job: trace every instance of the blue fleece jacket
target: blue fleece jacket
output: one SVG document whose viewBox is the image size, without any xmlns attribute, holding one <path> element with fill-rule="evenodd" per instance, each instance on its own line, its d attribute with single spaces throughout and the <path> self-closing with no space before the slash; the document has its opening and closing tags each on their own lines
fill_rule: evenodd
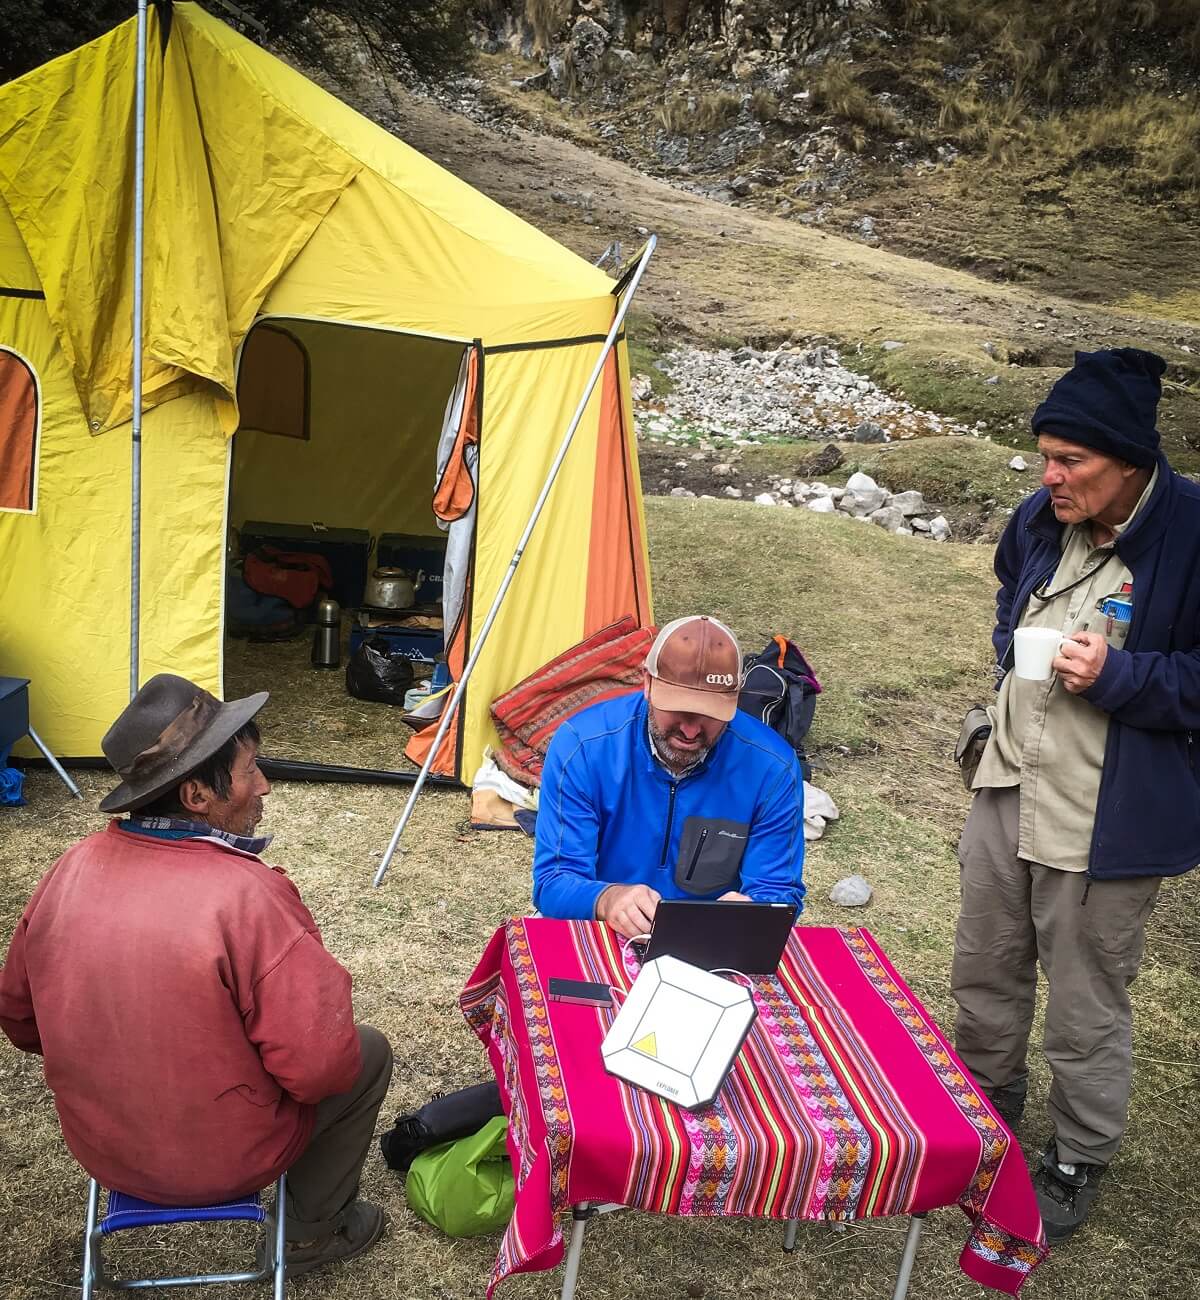
<svg viewBox="0 0 1200 1300">
<path fill-rule="evenodd" d="M 1096 879 L 1180 874 L 1200 863 L 1200 697 L 1200 487 L 1172 472 L 1165 457 L 1158 457 L 1159 477 L 1150 498 L 1114 546 L 1133 576 L 1133 616 L 1123 650 L 1109 647 L 1099 679 L 1081 695 L 1110 716 L 1087 873 Z M 1012 668 L 1012 636 L 1034 588 L 1053 575 L 1061 558 L 1063 526 L 1055 518 L 1044 487 L 1021 504 L 1008 524 L 997 548 L 995 570 L 1000 583 L 993 641 L 1000 666 Z"/>
<path fill-rule="evenodd" d="M 802 903 L 803 781 L 795 753 L 774 731 L 739 710 L 699 768 L 677 780 L 653 756 L 648 733 L 646 700 L 638 693 L 591 706 L 558 727 L 547 752 L 539 803 L 533 871 L 533 903 L 544 916 L 567 919 L 593 919 L 598 897 L 609 884 L 647 883 L 665 898 L 712 898 L 736 889 L 757 901 Z"/>
</svg>

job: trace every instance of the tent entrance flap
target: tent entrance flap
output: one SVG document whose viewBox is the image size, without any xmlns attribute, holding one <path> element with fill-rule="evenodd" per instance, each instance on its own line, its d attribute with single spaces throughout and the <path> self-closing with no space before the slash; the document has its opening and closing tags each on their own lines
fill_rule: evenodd
<svg viewBox="0 0 1200 1300">
<path fill-rule="evenodd" d="M 545 506 L 587 409 L 593 393 L 605 369 L 631 302 L 657 244 L 657 236 L 651 235 L 641 251 L 638 262 L 621 280 L 614 292 L 616 305 L 611 324 L 567 426 L 486 616 L 477 634 L 470 634 L 469 655 L 461 668 L 455 667 L 455 684 L 450 698 L 442 712 L 436 733 L 408 799 L 373 878 L 373 886 L 378 888 L 382 882 L 437 755 L 440 743 L 455 721 L 470 680 Z"/>
<path fill-rule="evenodd" d="M 467 351 L 461 343 L 322 320 L 272 317 L 257 321 L 244 341 L 238 360 L 239 428 L 234 438 L 228 502 L 225 697 L 262 689 L 272 692 L 263 717 L 264 749 L 272 758 L 394 771 L 410 766 L 402 756 L 408 733 L 399 720 L 400 708 L 349 696 L 343 672 L 314 667 L 309 658 L 313 587 L 329 578 L 342 608 L 342 665 L 370 623 L 388 629 L 407 621 L 419 632 L 390 643 L 414 658 L 414 682 L 428 677 L 444 636 L 441 596 L 447 536 L 434 511 L 434 496 L 443 426 L 459 385 Z M 366 609 L 363 586 L 375 566 L 379 539 L 400 535 L 421 559 L 409 566 L 418 582 L 416 607 L 395 614 Z M 276 551 L 312 551 L 330 564 L 330 572 L 293 580 L 286 570 L 276 598 L 285 604 L 262 607 L 262 576 L 245 556 L 266 534 Z M 265 624 L 260 627 L 235 614 L 237 599 L 253 601 Z"/>
</svg>

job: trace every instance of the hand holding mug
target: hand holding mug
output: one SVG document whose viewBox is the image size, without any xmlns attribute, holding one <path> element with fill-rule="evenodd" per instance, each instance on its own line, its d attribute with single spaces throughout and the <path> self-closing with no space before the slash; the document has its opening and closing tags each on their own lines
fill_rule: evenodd
<svg viewBox="0 0 1200 1300">
<path fill-rule="evenodd" d="M 1098 678 L 1105 662 L 1108 646 L 1105 637 L 1095 632 L 1078 631 L 1062 641 L 1057 655 L 1051 663 L 1052 670 L 1057 673 L 1065 689 L 1071 693 L 1078 693 L 1092 686 Z"/>
</svg>

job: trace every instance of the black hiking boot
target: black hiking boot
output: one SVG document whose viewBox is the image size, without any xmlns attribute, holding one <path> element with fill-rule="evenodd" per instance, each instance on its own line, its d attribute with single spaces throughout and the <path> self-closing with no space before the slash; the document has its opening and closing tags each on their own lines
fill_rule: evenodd
<svg viewBox="0 0 1200 1300">
<path fill-rule="evenodd" d="M 995 1088 L 983 1088 L 982 1090 L 1008 1128 L 1015 1130 L 1020 1123 L 1024 1113 L 1028 1084 L 1028 1076 L 1022 1076 L 1008 1084 Z"/>
<path fill-rule="evenodd" d="M 1034 1174 L 1034 1188 L 1047 1239 L 1051 1243 L 1062 1242 L 1072 1235 L 1083 1223 L 1098 1193 L 1098 1186 L 1107 1166 L 1091 1164 L 1064 1165 L 1059 1163 L 1055 1139 L 1051 1138 L 1043 1152 L 1040 1166 Z"/>
</svg>

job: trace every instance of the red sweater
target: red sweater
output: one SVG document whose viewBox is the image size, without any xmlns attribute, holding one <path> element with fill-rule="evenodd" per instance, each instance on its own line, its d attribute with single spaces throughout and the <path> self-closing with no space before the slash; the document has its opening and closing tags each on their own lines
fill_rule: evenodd
<svg viewBox="0 0 1200 1300">
<path fill-rule="evenodd" d="M 19 923 L 0 977 L 0 1026 L 18 1048 L 41 1054 L 68 1148 L 103 1186 L 157 1202 L 194 1204 L 263 1189 L 295 1160 L 310 1140 L 316 1102 L 351 1088 L 361 1068 L 349 973 L 324 949 L 318 928 L 289 878 L 254 856 L 206 839 L 167 840 L 118 829 L 115 822 L 68 850 L 41 880 Z"/>
</svg>

